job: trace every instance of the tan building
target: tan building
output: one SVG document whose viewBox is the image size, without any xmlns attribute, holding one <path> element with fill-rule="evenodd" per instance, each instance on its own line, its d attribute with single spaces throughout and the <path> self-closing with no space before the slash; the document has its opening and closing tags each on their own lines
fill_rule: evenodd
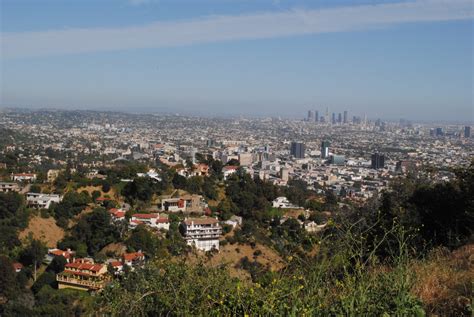
<svg viewBox="0 0 474 317">
<path fill-rule="evenodd" d="M 191 212 L 196 213 L 203 213 L 207 206 L 203 199 L 202 195 L 185 195 L 180 197 L 174 198 L 163 198 L 161 201 L 161 211 L 177 212 L 181 211 L 191 213 Z"/>
<path fill-rule="evenodd" d="M 0 192 L 4 193 L 11 192 L 18 192 L 20 191 L 20 187 L 19 186 L 17 183 L 1 182 L 0 183 Z"/>
<path fill-rule="evenodd" d="M 239 160 L 240 166 L 251 166 L 253 161 L 253 155 L 250 153 L 240 153 L 238 157 L 239 157 Z"/>
<path fill-rule="evenodd" d="M 95 291 L 103 289 L 110 279 L 106 266 L 101 264 L 96 264 L 90 261 L 83 259 L 77 259 L 75 262 L 66 264 L 63 272 L 57 274 L 56 279 L 57 280 L 59 289 L 69 288 L 90 291 Z"/>
</svg>

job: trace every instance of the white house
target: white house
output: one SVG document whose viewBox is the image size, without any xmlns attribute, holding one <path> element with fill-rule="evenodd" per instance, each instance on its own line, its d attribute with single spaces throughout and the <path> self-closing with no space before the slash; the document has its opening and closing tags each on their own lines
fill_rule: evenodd
<svg viewBox="0 0 474 317">
<path fill-rule="evenodd" d="M 273 199 L 272 206 L 275 208 L 301 208 L 293 204 L 285 197 L 277 197 L 274 201 Z"/>
<path fill-rule="evenodd" d="M 242 217 L 234 215 L 230 218 L 230 219 L 225 221 L 224 223 L 228 225 L 231 225 L 234 229 L 237 225 L 241 226 L 242 224 Z"/>
<path fill-rule="evenodd" d="M 111 215 L 113 221 L 116 222 L 125 220 L 125 216 L 126 212 L 124 210 L 115 208 L 113 208 L 109 210 L 109 212 Z"/>
<path fill-rule="evenodd" d="M 169 230 L 170 223 L 168 218 L 164 215 L 156 214 L 158 213 L 148 214 L 139 213 L 132 215 L 132 216 L 129 221 L 129 228 L 133 229 L 137 227 L 139 224 L 143 224 L 153 228 L 160 229 Z"/>
<path fill-rule="evenodd" d="M 162 180 L 158 173 L 157 173 L 155 169 L 151 169 L 146 173 L 137 173 L 137 176 L 140 177 L 148 177 L 155 180 L 159 182 Z"/>
<path fill-rule="evenodd" d="M 196 249 L 204 251 L 209 251 L 213 249 L 219 250 L 219 238 L 222 233 L 221 226 L 216 218 L 209 218 L 187 218 L 181 223 L 182 233 L 188 245 L 197 247 Z"/>
<path fill-rule="evenodd" d="M 308 232 L 312 233 L 316 233 L 322 231 L 327 225 L 327 223 L 320 225 L 313 221 L 309 221 L 304 223 L 304 229 Z"/>
<path fill-rule="evenodd" d="M 20 188 L 18 184 L 16 183 L 0 182 L 0 192 L 6 193 L 9 192 L 19 192 L 20 190 Z"/>
<path fill-rule="evenodd" d="M 20 173 L 18 174 L 12 174 L 11 177 L 13 181 L 36 181 L 37 175 L 32 173 Z"/>
<path fill-rule="evenodd" d="M 143 266 L 145 262 L 145 254 L 140 251 L 136 252 L 130 253 L 124 253 L 122 256 L 122 261 L 123 265 L 126 265 L 132 268 L 135 267 L 139 266 Z"/>
<path fill-rule="evenodd" d="M 47 209 L 50 207 L 51 203 L 58 203 L 62 201 L 62 196 L 55 194 L 45 194 L 28 192 L 26 196 L 27 205 L 34 208 L 43 209 Z"/>
<path fill-rule="evenodd" d="M 237 166 L 224 166 L 222 170 L 223 176 L 224 176 L 224 180 L 227 180 L 228 177 L 233 174 L 237 171 L 239 167 Z"/>
</svg>

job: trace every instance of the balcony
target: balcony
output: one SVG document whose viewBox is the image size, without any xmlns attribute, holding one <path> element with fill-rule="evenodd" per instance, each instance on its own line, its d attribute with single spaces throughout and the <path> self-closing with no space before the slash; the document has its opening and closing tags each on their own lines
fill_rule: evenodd
<svg viewBox="0 0 474 317">
<path fill-rule="evenodd" d="M 57 282 L 62 282 L 74 285 L 82 286 L 92 290 L 96 290 L 101 289 L 106 285 L 107 279 L 106 279 L 99 281 L 94 281 L 86 279 L 79 279 L 64 275 L 60 274 L 59 273 L 56 277 Z"/>
</svg>

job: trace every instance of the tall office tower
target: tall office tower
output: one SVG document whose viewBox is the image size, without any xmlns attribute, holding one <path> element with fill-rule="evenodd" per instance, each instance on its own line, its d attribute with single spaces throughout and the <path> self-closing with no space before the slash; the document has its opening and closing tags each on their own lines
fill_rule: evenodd
<svg viewBox="0 0 474 317">
<path fill-rule="evenodd" d="M 371 157 L 371 168 L 374 169 L 379 169 L 384 168 L 384 165 L 385 159 L 384 155 L 378 153 L 374 153 Z"/>
<path fill-rule="evenodd" d="M 280 173 L 281 179 L 284 181 L 288 181 L 289 179 L 289 169 L 284 167 L 282 169 L 281 167 Z"/>
<path fill-rule="evenodd" d="M 313 121 L 314 119 L 314 112 L 311 110 L 308 111 L 308 116 L 307 120 L 309 121 Z"/>
<path fill-rule="evenodd" d="M 329 111 L 328 107 L 326 107 L 325 120 L 325 122 L 329 123 Z"/>
<path fill-rule="evenodd" d="M 192 147 L 190 151 L 192 163 L 195 164 L 196 164 L 196 157 L 197 149 L 194 147 Z"/>
<path fill-rule="evenodd" d="M 320 120 L 319 116 L 319 112 L 317 109 L 315 112 L 315 122 L 319 122 L 319 118 Z"/>
<path fill-rule="evenodd" d="M 348 122 L 348 111 L 344 111 L 343 122 L 345 124 L 349 123 Z"/>
<path fill-rule="evenodd" d="M 471 127 L 469 126 L 465 126 L 464 131 L 464 137 L 466 138 L 470 138 L 471 136 Z"/>
<path fill-rule="evenodd" d="M 444 132 L 443 134 L 443 129 L 441 127 L 437 127 L 439 128 L 436 128 L 436 136 L 443 136 Z"/>
<path fill-rule="evenodd" d="M 334 113 L 332 113 L 332 124 L 336 124 L 336 114 Z"/>
<path fill-rule="evenodd" d="M 304 158 L 305 156 L 305 144 L 301 142 L 292 142 L 290 148 L 290 154 L 296 158 Z"/>
<path fill-rule="evenodd" d="M 338 123 L 342 123 L 342 115 L 340 112 L 338 115 Z"/>
<path fill-rule="evenodd" d="M 328 158 L 329 156 L 329 150 L 330 142 L 328 141 L 322 141 L 321 148 L 321 158 Z"/>
</svg>

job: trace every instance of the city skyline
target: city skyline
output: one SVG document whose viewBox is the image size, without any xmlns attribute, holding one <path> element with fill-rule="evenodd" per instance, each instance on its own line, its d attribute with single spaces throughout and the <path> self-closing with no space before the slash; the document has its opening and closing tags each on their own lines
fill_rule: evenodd
<svg viewBox="0 0 474 317">
<path fill-rule="evenodd" d="M 473 122 L 472 2 L 461 0 L 445 2 L 436 0 L 401 2 L 337 1 L 333 2 L 281 1 L 201 1 L 104 1 L 71 3 L 52 1 L 39 3 L 28 1 L 2 1 L 1 107 L 19 107 L 103 110 L 150 113 L 163 112 L 210 116 L 229 116 L 237 115 L 303 118 L 308 109 L 341 113 L 345 110 L 362 117 L 366 114 L 369 119 L 397 120 L 403 118 L 412 120 Z"/>
</svg>

